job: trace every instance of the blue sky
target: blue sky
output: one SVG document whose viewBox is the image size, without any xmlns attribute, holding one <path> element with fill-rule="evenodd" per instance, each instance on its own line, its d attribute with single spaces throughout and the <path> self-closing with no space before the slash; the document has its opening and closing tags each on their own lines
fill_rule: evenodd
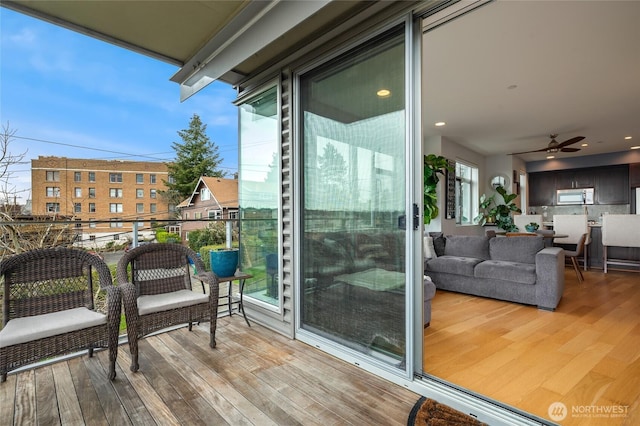
<svg viewBox="0 0 640 426">
<path fill-rule="evenodd" d="M 14 167 L 12 177 L 23 204 L 30 195 L 30 160 L 41 155 L 52 155 L 76 158 L 117 159 L 151 161 L 170 161 L 174 156 L 172 142 L 181 142 L 177 132 L 187 128 L 193 113 L 198 114 L 207 127 L 207 135 L 219 148 L 223 168 L 229 176 L 237 170 L 237 108 L 230 103 L 235 99 L 235 92 L 229 84 L 215 82 L 183 103 L 179 102 L 179 86 L 168 79 L 177 71 L 177 67 L 0 7 L 0 123 L 17 132 L 9 148 L 12 154 L 26 152 L 27 163 Z"/>
</svg>

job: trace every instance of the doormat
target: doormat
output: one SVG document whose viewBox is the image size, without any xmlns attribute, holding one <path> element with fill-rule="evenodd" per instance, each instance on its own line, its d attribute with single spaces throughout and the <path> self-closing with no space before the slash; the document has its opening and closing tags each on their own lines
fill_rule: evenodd
<svg viewBox="0 0 640 426">
<path fill-rule="evenodd" d="M 435 426 L 466 425 L 486 425 L 473 417 L 456 410 L 448 406 L 423 396 L 415 404 L 410 413 L 407 424 L 409 426 Z"/>
</svg>

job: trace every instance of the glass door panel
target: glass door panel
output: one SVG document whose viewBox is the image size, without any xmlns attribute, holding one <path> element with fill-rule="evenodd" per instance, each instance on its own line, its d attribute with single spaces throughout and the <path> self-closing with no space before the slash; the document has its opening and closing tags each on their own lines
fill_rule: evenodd
<svg viewBox="0 0 640 426">
<path fill-rule="evenodd" d="M 406 203 L 405 152 L 405 72 L 404 31 L 394 31 L 303 75 L 300 79 L 303 141 L 302 201 L 301 328 L 402 368 L 406 350 L 405 309 L 406 278 L 405 273 L 405 235 L 404 222 Z"/>
</svg>

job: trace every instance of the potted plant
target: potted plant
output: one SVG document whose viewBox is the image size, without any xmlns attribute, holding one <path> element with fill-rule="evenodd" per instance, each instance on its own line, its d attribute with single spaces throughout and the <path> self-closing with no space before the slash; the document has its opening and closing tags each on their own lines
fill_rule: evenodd
<svg viewBox="0 0 640 426">
<path fill-rule="evenodd" d="M 423 202 L 424 206 L 424 223 L 429 224 L 431 220 L 437 217 L 439 213 L 437 194 L 437 185 L 440 179 L 439 175 L 444 176 L 445 171 L 453 171 L 446 158 L 442 156 L 437 156 L 433 154 L 429 154 L 424 157 L 424 198 Z"/>
<path fill-rule="evenodd" d="M 481 212 L 475 219 L 476 222 L 483 226 L 488 223 L 494 224 L 505 231 L 512 232 L 519 230 L 513 221 L 512 213 L 515 212 L 521 213 L 521 209 L 512 201 L 517 197 L 517 194 L 508 194 L 506 190 L 502 185 L 495 188 L 497 193 L 487 198 L 484 193 L 480 200 L 480 206 Z M 502 203 L 498 202 L 495 197 L 499 194 L 504 202 Z"/>
<path fill-rule="evenodd" d="M 539 229 L 539 224 L 535 222 L 530 222 L 529 224 L 525 225 L 525 230 L 532 233 Z"/>
</svg>

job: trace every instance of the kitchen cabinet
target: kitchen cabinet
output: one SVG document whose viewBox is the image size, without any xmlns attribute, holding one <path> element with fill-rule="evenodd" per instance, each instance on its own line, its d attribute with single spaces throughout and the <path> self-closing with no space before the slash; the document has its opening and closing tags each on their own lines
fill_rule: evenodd
<svg viewBox="0 0 640 426">
<path fill-rule="evenodd" d="M 619 165 L 617 166 L 610 166 L 597 169 L 596 176 L 595 203 L 602 205 L 629 204 L 630 196 L 629 173 L 629 169 L 628 165 Z"/>
<path fill-rule="evenodd" d="M 555 205 L 556 188 L 555 183 L 555 172 L 537 172 L 528 174 L 529 198 L 529 206 L 551 206 Z"/>
<path fill-rule="evenodd" d="M 640 187 L 640 163 L 629 164 L 629 175 L 630 187 L 634 188 L 636 187 Z"/>
<path fill-rule="evenodd" d="M 555 180 L 556 184 L 556 189 L 590 188 L 595 186 L 594 168 L 583 168 L 581 169 L 574 169 L 556 172 Z"/>
</svg>

